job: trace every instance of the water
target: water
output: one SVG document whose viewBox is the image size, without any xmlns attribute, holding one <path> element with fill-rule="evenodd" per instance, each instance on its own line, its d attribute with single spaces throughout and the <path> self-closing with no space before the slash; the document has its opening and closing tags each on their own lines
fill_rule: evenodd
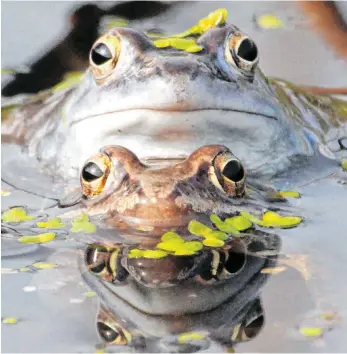
<svg viewBox="0 0 347 354">
<path fill-rule="evenodd" d="M 299 173 L 287 186 L 279 182 L 279 186 L 300 191 L 302 199 L 291 199 L 292 208 L 305 217 L 305 224 L 290 230 L 276 230 L 282 241 L 281 253 L 295 260 L 294 266 L 270 277 L 261 294 L 265 316 L 265 325 L 253 340 L 237 345 L 235 351 L 242 352 L 343 352 L 347 347 L 345 338 L 347 309 L 345 301 L 347 292 L 343 271 L 346 257 L 345 240 L 347 227 L 346 208 L 347 186 L 338 182 L 340 177 L 336 175 L 313 181 L 316 177 L 328 176 L 332 173 L 342 173 L 337 165 L 320 162 L 309 172 L 311 183 L 301 186 Z M 61 231 L 61 237 L 45 246 L 29 245 L 18 247 L 18 242 L 7 238 L 2 239 L 2 317 L 16 317 L 19 321 L 16 325 L 2 324 L 2 352 L 95 352 L 96 345 L 100 343 L 95 328 L 95 318 L 97 310 L 97 298 L 85 296 L 89 290 L 81 279 L 78 267 L 78 254 L 74 251 L 79 245 L 72 240 L 65 241 L 66 234 Z M 203 4 L 188 4 L 182 8 L 173 9 L 165 24 L 168 30 L 177 31 L 182 28 L 181 24 L 193 23 L 192 14 L 200 18 L 210 11 L 222 6 L 229 8 L 229 19 L 252 36 L 260 48 L 262 68 L 267 75 L 275 75 L 295 82 L 315 85 L 342 86 L 347 82 L 347 68 L 344 62 L 334 57 L 317 36 L 309 31 L 301 31 L 299 41 L 297 29 L 287 29 L 270 32 L 266 31 L 255 31 L 252 21 L 252 15 L 272 11 L 281 14 L 295 14 L 296 10 L 291 3 L 224 3 L 208 2 Z M 39 50 L 38 45 L 47 45 L 52 38 L 63 34 L 67 11 L 72 3 L 56 3 L 57 10 L 52 14 L 46 4 L 4 2 L 3 7 L 3 66 L 22 65 Z M 35 210 L 53 205 L 54 201 L 20 191 L 16 191 L 4 184 L 2 188 L 10 191 L 11 195 L 2 198 L 2 211 L 13 205 L 24 205 Z M 34 191 L 47 184 L 46 191 L 50 191 L 49 183 L 40 176 L 35 179 L 35 168 L 24 172 L 29 179 L 22 184 Z M 55 269 L 44 269 L 33 272 L 9 272 L 35 263 L 45 262 L 63 265 Z M 35 26 L 26 26 L 38 16 L 33 7 L 46 6 L 46 17 L 51 19 L 41 29 L 35 20 Z M 322 338 L 307 338 L 298 331 L 301 326 L 325 328 Z M 7 158 L 15 151 L 4 148 L 2 153 L 3 169 Z M 19 6 L 30 6 L 27 16 L 20 18 Z M 223 346 L 213 342 L 207 352 L 221 351 Z M 53 216 L 61 214 L 61 210 L 51 208 L 46 212 Z M 321 320 L 322 314 L 332 314 L 333 319 Z M 157 20 L 148 20 L 148 26 L 161 22 L 160 16 Z M 18 22 L 8 22 L 8 18 L 16 18 Z M 282 55 L 278 55 L 280 47 Z"/>
</svg>

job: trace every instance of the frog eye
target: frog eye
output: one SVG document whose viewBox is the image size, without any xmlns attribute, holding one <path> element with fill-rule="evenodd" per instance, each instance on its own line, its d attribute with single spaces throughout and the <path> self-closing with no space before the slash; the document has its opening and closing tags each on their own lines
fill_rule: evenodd
<svg viewBox="0 0 347 354">
<path fill-rule="evenodd" d="M 113 325 L 104 322 L 98 321 L 97 324 L 97 330 L 100 336 L 107 344 L 126 345 L 128 344 L 127 335 L 126 337 L 125 331 L 124 331 L 118 326 L 114 323 Z"/>
<path fill-rule="evenodd" d="M 226 151 L 221 153 L 216 156 L 210 169 L 209 174 L 210 179 L 213 184 L 218 188 L 222 190 L 226 193 L 231 196 L 242 196 L 244 192 L 245 188 L 245 171 L 241 163 L 230 151 Z"/>
<path fill-rule="evenodd" d="M 85 262 L 90 272 L 100 275 L 106 270 L 107 272 L 107 262 L 109 258 L 109 253 L 105 246 L 92 244 L 88 246 L 85 252 Z"/>
<path fill-rule="evenodd" d="M 90 61 L 91 69 L 93 73 L 95 78 L 98 80 L 102 79 L 108 76 L 116 66 L 119 57 L 120 51 L 120 42 L 119 38 L 113 35 L 109 34 L 100 38 L 93 46 L 90 52 Z"/>
<path fill-rule="evenodd" d="M 246 36 L 241 34 L 233 34 L 229 36 L 226 44 L 225 51 L 226 60 L 231 64 L 235 64 L 239 68 L 246 71 L 252 71 L 255 67 L 259 61 L 258 50 L 256 45 L 253 40 Z"/>
<path fill-rule="evenodd" d="M 106 183 L 108 175 L 109 175 L 111 162 L 107 155 L 100 154 L 87 161 L 82 169 L 80 179 L 83 192 L 83 195 L 88 198 L 92 198 L 99 195 L 102 191 Z"/>
</svg>

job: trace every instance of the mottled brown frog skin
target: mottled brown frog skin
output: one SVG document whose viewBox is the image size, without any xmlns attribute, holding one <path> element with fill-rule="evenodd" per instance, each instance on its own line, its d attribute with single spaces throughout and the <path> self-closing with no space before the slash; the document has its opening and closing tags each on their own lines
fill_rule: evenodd
<svg viewBox="0 0 347 354">
<path fill-rule="evenodd" d="M 25 100 L 19 106 L 7 111 L 2 133 L 6 138 L 19 141 L 26 146 L 30 154 L 51 166 L 56 174 L 75 175 L 87 158 L 104 146 L 116 143 L 131 150 L 141 159 L 156 157 L 166 159 L 186 157 L 201 145 L 221 144 L 233 149 L 234 153 L 242 160 L 250 175 L 273 175 L 289 168 L 295 156 L 313 156 L 317 148 L 331 157 L 326 145 L 331 141 L 347 135 L 346 121 L 347 114 L 346 102 L 334 98 L 309 95 L 282 81 L 269 81 L 258 68 L 259 53 L 253 40 L 235 26 L 221 22 L 217 27 L 211 28 L 200 35 L 195 36 L 196 44 L 200 49 L 191 52 L 170 46 L 161 49 L 143 33 L 129 28 L 114 28 L 96 41 L 90 52 L 90 67 L 79 84 L 69 88 L 50 92 Z"/>
<path fill-rule="evenodd" d="M 245 171 L 241 163 L 228 148 L 220 145 L 210 145 L 199 148 L 185 160 L 164 166 L 145 164 L 140 161 L 135 154 L 123 147 L 117 146 L 109 146 L 102 149 L 100 153 L 87 160 L 81 172 L 81 182 L 83 194 L 83 203 L 89 215 L 101 214 L 112 223 L 136 225 L 148 230 L 185 226 L 195 213 L 203 213 L 208 215 L 213 212 L 231 211 L 240 203 L 240 199 L 245 195 Z"/>
</svg>

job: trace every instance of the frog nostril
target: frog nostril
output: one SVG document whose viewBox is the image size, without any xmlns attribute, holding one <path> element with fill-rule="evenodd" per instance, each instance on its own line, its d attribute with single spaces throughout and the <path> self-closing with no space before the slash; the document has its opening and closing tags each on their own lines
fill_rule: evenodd
<svg viewBox="0 0 347 354">
<path fill-rule="evenodd" d="M 258 52 L 257 47 L 254 42 L 250 39 L 248 38 L 244 38 L 240 44 L 237 50 L 237 55 L 244 60 L 251 62 L 252 62 L 256 60 L 258 56 Z"/>
<path fill-rule="evenodd" d="M 108 47 L 103 43 L 98 43 L 93 49 L 92 47 L 91 58 L 92 60 L 95 65 L 101 65 L 108 61 L 108 60 L 112 59 L 112 54 Z"/>
</svg>

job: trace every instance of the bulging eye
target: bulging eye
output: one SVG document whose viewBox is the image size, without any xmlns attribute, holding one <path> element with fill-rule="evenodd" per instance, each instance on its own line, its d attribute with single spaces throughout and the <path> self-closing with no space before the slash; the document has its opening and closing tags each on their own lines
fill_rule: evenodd
<svg viewBox="0 0 347 354">
<path fill-rule="evenodd" d="M 82 169 L 80 178 L 84 197 L 90 198 L 90 199 L 99 195 L 102 191 L 106 183 L 110 170 L 111 162 L 107 155 L 99 154 L 87 161 Z"/>
<path fill-rule="evenodd" d="M 97 329 L 99 334 L 102 339 L 103 340 L 108 344 L 124 345 L 128 344 L 127 335 L 126 337 L 125 331 L 123 331 L 120 327 L 115 324 L 111 325 L 107 323 L 99 321 L 97 323 Z"/>
<path fill-rule="evenodd" d="M 256 45 L 253 40 L 248 37 L 244 35 L 235 33 L 230 35 L 227 41 L 225 49 L 225 53 L 226 59 L 230 64 L 234 64 L 241 69 L 247 71 L 251 71 L 255 68 L 259 61 L 258 50 Z"/>
<path fill-rule="evenodd" d="M 210 179 L 215 186 L 231 196 L 243 196 L 245 189 L 245 182 L 246 174 L 244 169 L 240 161 L 229 151 L 224 151 L 216 156 L 210 169 L 209 174 Z"/>
<path fill-rule="evenodd" d="M 90 52 L 90 61 L 91 69 L 93 73 L 96 80 L 100 80 L 108 76 L 113 70 L 117 64 L 120 53 L 120 39 L 116 36 L 111 34 L 107 34 L 99 39 L 93 46 Z"/>
</svg>

